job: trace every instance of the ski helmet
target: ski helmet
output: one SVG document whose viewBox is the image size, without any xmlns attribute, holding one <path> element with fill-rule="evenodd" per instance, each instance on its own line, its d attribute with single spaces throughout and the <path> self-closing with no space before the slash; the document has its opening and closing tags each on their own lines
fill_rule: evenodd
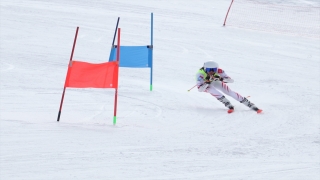
<svg viewBox="0 0 320 180">
<path fill-rule="evenodd" d="M 207 73 L 211 71 L 213 71 L 215 74 L 218 70 L 218 66 L 219 67 L 218 63 L 217 63 L 213 61 L 208 61 L 206 62 L 205 62 L 203 67 L 204 67 L 205 72 Z"/>
</svg>

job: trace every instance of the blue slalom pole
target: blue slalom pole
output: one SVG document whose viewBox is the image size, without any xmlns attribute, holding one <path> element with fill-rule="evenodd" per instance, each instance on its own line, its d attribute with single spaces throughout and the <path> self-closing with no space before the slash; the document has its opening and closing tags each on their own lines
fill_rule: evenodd
<svg viewBox="0 0 320 180">
<path fill-rule="evenodd" d="M 115 46 L 114 45 L 117 32 L 118 28 L 118 24 L 119 24 L 120 17 L 118 17 L 118 18 L 115 30 L 112 44 L 111 49 L 110 56 L 109 57 L 109 61 L 114 59 L 111 58 L 114 57 L 115 50 L 114 52 Z"/>
<path fill-rule="evenodd" d="M 112 48 L 113 48 L 116 36 L 118 28 L 118 24 L 119 24 L 120 17 L 118 17 L 118 18 L 115 30 L 113 40 L 111 49 Z"/>
</svg>

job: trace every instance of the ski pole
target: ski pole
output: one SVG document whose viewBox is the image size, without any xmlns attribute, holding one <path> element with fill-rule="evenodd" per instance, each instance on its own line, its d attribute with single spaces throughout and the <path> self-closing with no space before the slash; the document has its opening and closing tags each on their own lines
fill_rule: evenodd
<svg viewBox="0 0 320 180">
<path fill-rule="evenodd" d="M 197 84 L 195 85 L 191 88 L 188 90 L 188 92 L 193 89 L 193 88 L 197 86 Z"/>
</svg>

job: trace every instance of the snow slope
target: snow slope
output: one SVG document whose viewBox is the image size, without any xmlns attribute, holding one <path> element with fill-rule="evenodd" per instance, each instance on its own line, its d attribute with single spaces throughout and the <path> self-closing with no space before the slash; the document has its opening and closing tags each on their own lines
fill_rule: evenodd
<svg viewBox="0 0 320 180">
<path fill-rule="evenodd" d="M 301 37 L 228 27 L 222 27 L 223 22 L 230 0 L 166 1 L 162 0 L 76 1 L 1 0 L 0 13 L 0 57 L 1 61 L 0 88 L 0 179 L 6 180 L 81 179 L 184 180 L 212 179 L 227 180 L 306 180 L 316 180 L 320 178 L 320 81 L 320 46 L 319 39 Z M 150 45 L 150 12 L 154 12 L 154 68 L 153 91 L 149 91 L 149 69 L 120 68 L 117 125 L 112 125 L 114 93 L 114 89 L 67 89 L 64 101 L 60 123 L 56 121 L 76 27 L 80 27 L 74 59 L 95 63 L 104 62 L 108 59 L 117 18 L 120 17 L 121 39 L 122 45 Z M 195 74 L 206 60 L 215 60 L 236 81 L 228 86 L 243 96 L 250 96 L 250 100 L 265 111 L 261 114 L 257 114 L 233 99 L 229 97 L 236 110 L 234 114 L 227 114 L 224 106 L 211 95 L 194 90 L 186 91 L 195 84 Z M 300 4 L 311 4 L 317 2 L 304 0 Z"/>
</svg>

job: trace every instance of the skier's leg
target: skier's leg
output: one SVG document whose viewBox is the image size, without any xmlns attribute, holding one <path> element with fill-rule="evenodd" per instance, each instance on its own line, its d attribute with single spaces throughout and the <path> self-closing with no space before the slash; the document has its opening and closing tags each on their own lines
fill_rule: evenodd
<svg viewBox="0 0 320 180">
<path fill-rule="evenodd" d="M 236 100 L 240 102 L 244 99 L 241 95 L 231 90 L 227 85 L 227 84 L 220 81 L 213 81 L 210 85 L 221 91 L 225 94 L 229 96 L 230 96 Z"/>
<path fill-rule="evenodd" d="M 224 105 L 230 109 L 234 109 L 233 105 L 230 102 L 224 95 L 212 86 L 209 86 L 205 92 L 209 93 L 213 96 L 217 98 L 217 100 L 218 100 L 224 104 Z"/>
<path fill-rule="evenodd" d="M 255 111 L 259 111 L 259 109 L 256 105 L 252 103 L 246 98 L 245 98 L 241 101 L 239 102 L 242 103 L 250 108 Z"/>
<path fill-rule="evenodd" d="M 213 86 L 224 93 L 232 97 L 236 100 L 254 110 L 257 111 L 260 109 L 258 108 L 257 107 L 257 106 L 250 102 L 247 98 L 243 97 L 239 94 L 231 90 L 227 85 L 227 84 L 220 81 L 215 81 L 211 83 L 212 85 Z"/>
</svg>

